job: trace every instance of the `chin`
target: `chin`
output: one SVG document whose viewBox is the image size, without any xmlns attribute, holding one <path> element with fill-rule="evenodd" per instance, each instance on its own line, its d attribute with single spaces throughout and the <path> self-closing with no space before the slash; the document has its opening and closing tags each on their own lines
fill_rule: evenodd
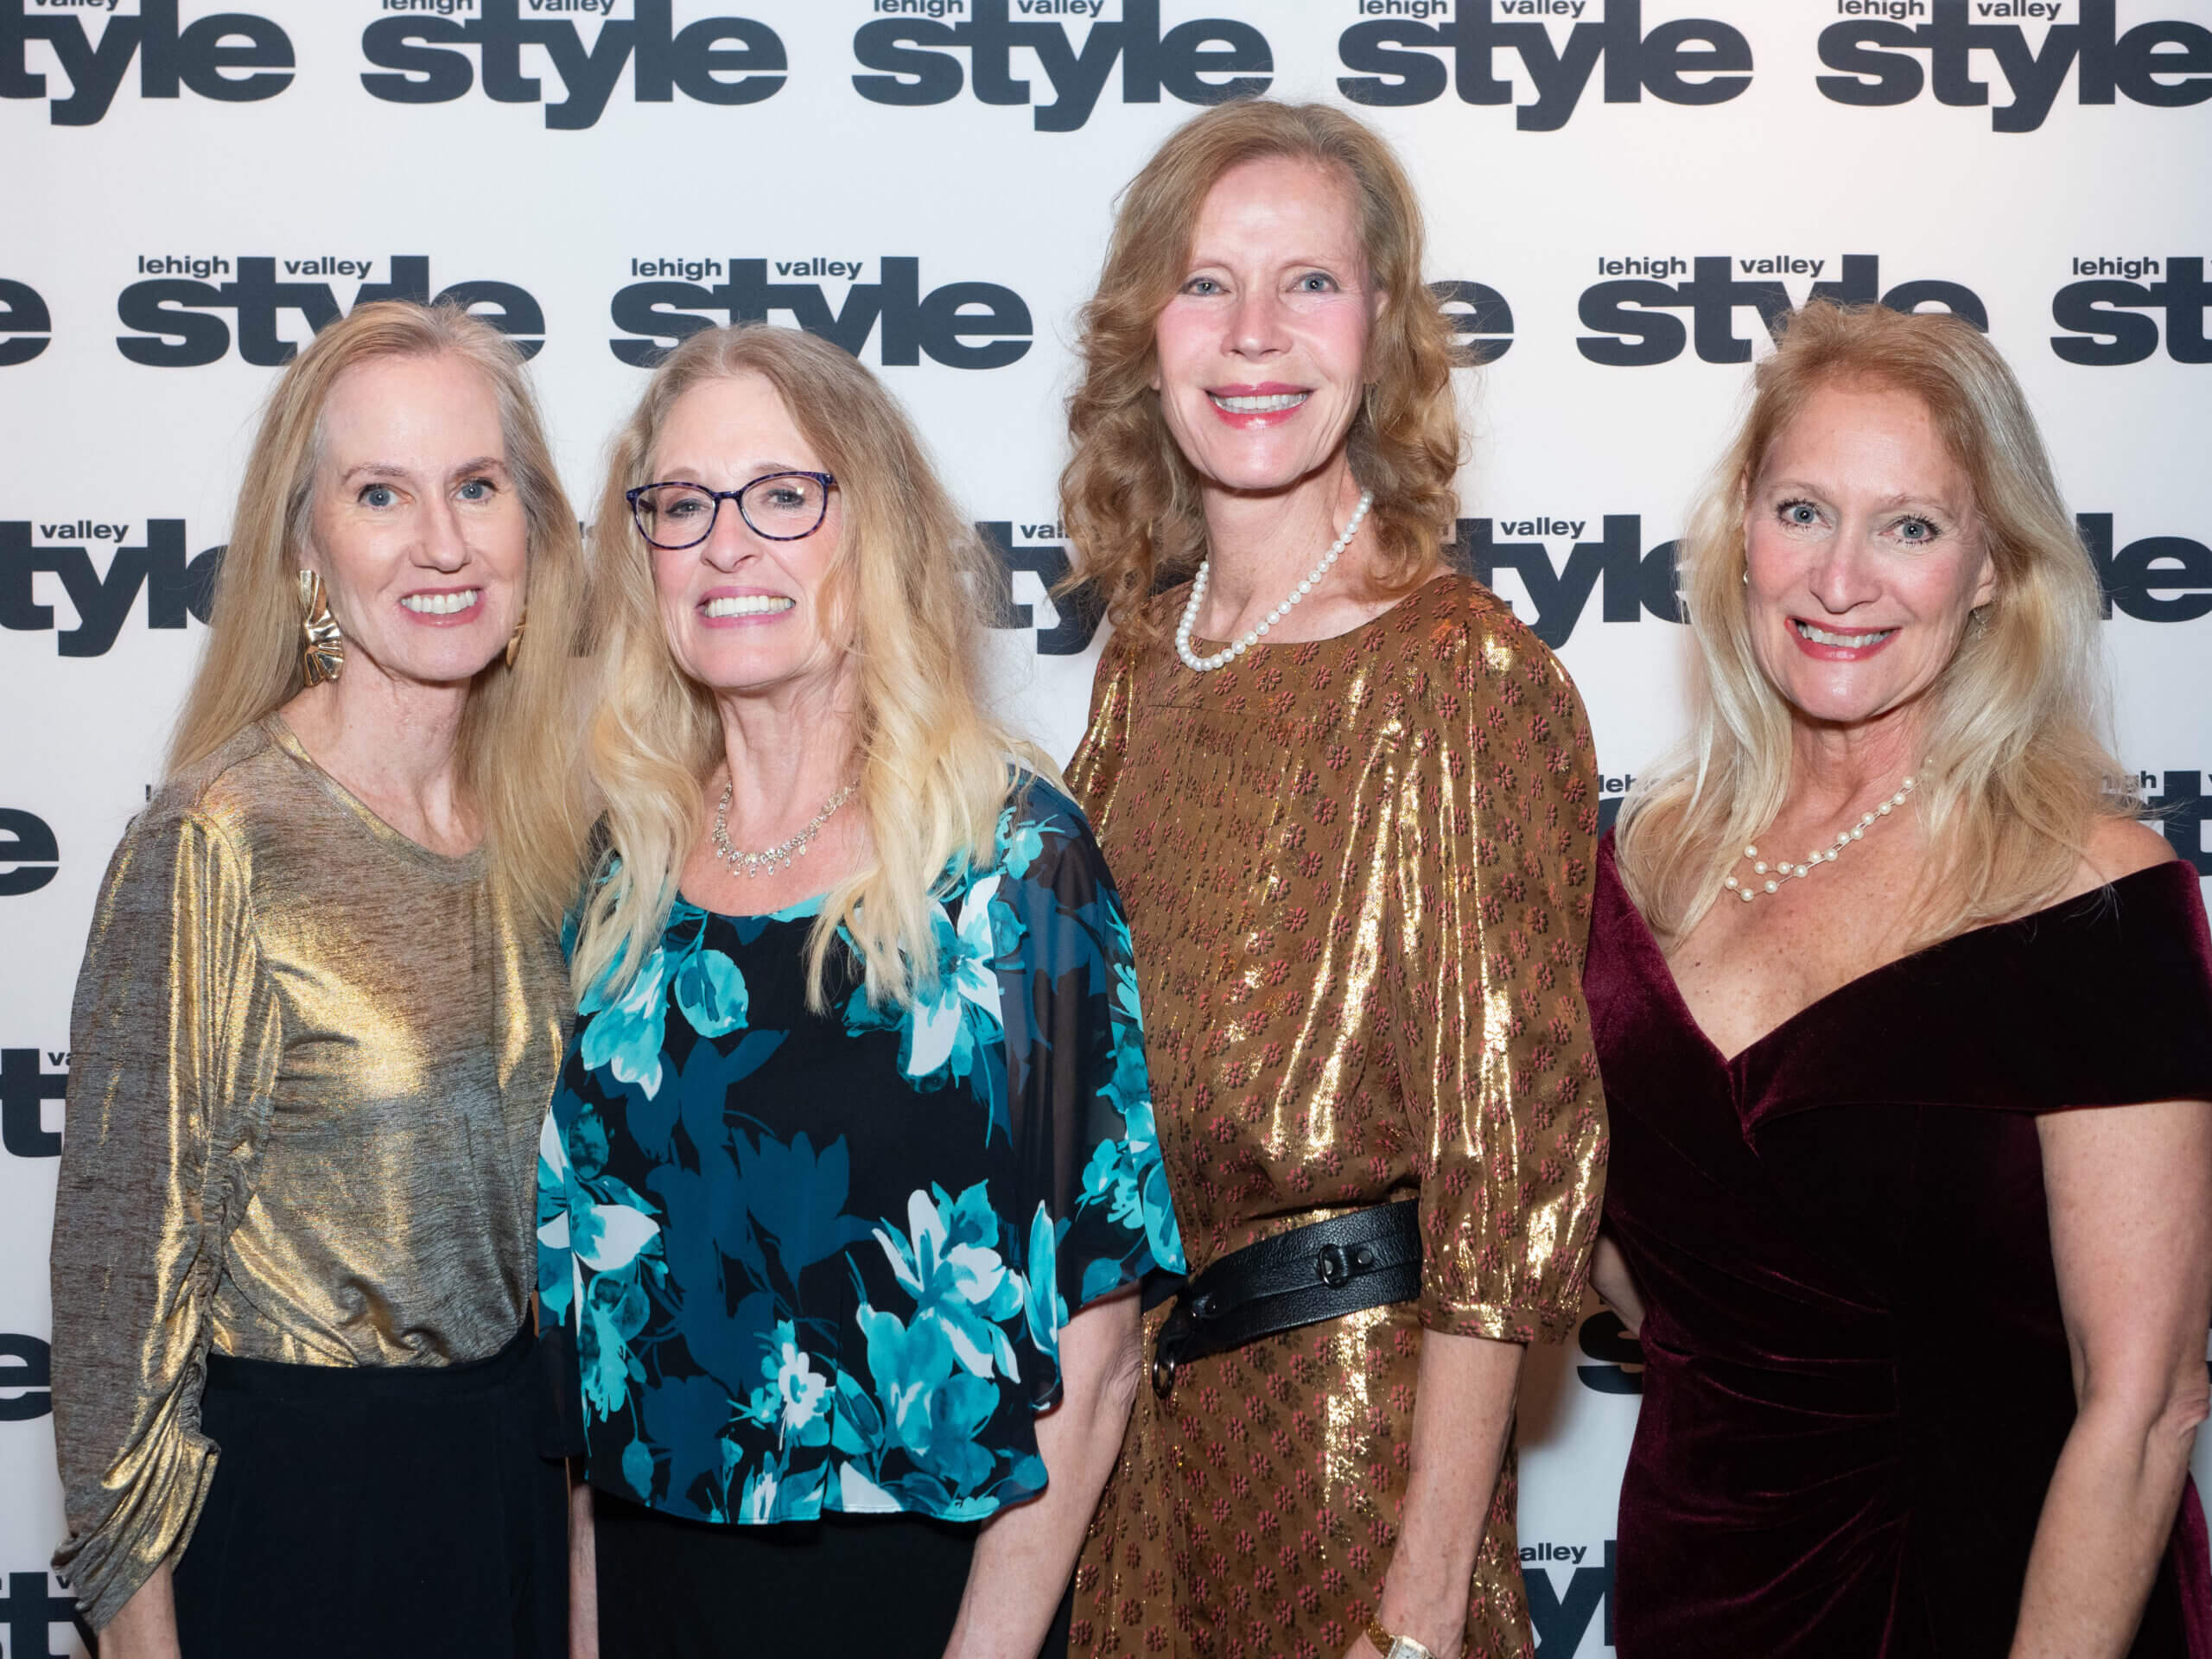
<svg viewBox="0 0 2212 1659">
<path fill-rule="evenodd" d="M 1314 472 L 1326 460 L 1306 455 L 1248 454 L 1214 454 L 1198 457 L 1198 470 L 1217 487 L 1243 492 L 1263 493 L 1290 488 Z"/>
<path fill-rule="evenodd" d="M 1826 725 L 1852 727 L 1872 721 L 1895 705 L 1885 688 L 1785 685 L 1783 696 L 1800 718 Z"/>
</svg>

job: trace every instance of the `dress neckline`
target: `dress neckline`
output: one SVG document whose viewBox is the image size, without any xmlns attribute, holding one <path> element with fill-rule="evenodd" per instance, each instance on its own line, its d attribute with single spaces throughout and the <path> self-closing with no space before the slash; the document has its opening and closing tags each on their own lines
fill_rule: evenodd
<svg viewBox="0 0 2212 1659">
<path fill-rule="evenodd" d="M 1245 654 L 1249 657 L 1263 650 L 1294 651 L 1304 647 L 1326 647 L 1352 640 L 1391 617 L 1440 585 L 1449 586 L 1455 578 L 1465 578 L 1465 573 L 1446 564 L 1370 617 L 1338 633 L 1312 639 L 1259 639 Z M 1189 579 L 1166 591 L 1171 617 L 1187 598 Z M 1224 646 L 1230 641 L 1194 633 L 1191 641 L 1194 649 L 1203 645 Z M 1234 667 L 1234 662 L 1223 667 Z"/>
<path fill-rule="evenodd" d="M 776 910 L 755 912 L 721 912 L 691 899 L 679 888 L 677 896 L 677 901 L 708 916 L 732 922 L 783 922 L 812 918 L 819 913 L 828 895 L 826 890 L 802 898 Z"/>
<path fill-rule="evenodd" d="M 299 765 L 334 803 L 348 812 L 381 846 L 429 872 L 456 881 L 471 881 L 484 876 L 489 865 L 486 846 L 482 842 L 465 854 L 442 854 L 398 830 L 315 758 L 280 713 L 271 711 L 260 724 L 272 744 Z"/>
<path fill-rule="evenodd" d="M 2154 876 L 2173 867 L 2189 868 L 2180 859 L 2167 859 L 2018 917 L 1981 925 L 1924 945 L 1856 975 L 1801 1007 L 1730 1056 L 1723 1053 L 1689 1007 L 1667 957 L 1637 906 L 1621 888 L 1622 907 L 1632 920 L 1631 945 L 1651 959 L 1652 979 L 1674 1014 L 1723 1071 L 1733 1076 L 1762 1049 L 1828 1005 L 1868 984 L 1916 965 L 1935 954 L 1980 937 L 2033 926 L 2068 909 L 2098 901 L 2099 895 Z M 1619 887 L 1614 838 L 1609 830 L 1604 843 L 1604 856 L 1610 880 Z"/>
</svg>

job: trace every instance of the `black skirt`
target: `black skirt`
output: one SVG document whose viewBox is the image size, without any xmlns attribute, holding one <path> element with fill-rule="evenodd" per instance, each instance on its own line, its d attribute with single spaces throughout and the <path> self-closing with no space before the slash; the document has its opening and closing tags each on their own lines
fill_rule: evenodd
<svg viewBox="0 0 2212 1659">
<path fill-rule="evenodd" d="M 760 1525 L 714 1525 L 668 1516 L 595 1490 L 594 1498 L 601 1659 L 741 1659 L 774 1655 L 866 1655 L 870 1659 L 939 1659 L 957 1617 L 980 1526 L 911 1515 L 825 1515 L 819 1521 Z M 1071 1601 L 1065 1595 L 1039 1659 L 1065 1659 Z"/>
<path fill-rule="evenodd" d="M 174 1578 L 182 1659 L 557 1659 L 566 1652 L 566 1475 L 562 1464 L 542 1456 L 550 1394 L 527 1328 L 493 1358 L 450 1367 L 317 1367 L 209 1356 L 200 1424 L 221 1452 L 203 1510 Z"/>
</svg>

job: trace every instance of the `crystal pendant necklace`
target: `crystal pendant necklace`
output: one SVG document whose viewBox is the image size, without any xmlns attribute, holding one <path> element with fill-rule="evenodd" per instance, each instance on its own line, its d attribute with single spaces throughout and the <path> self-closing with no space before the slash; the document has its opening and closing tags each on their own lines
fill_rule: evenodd
<svg viewBox="0 0 2212 1659">
<path fill-rule="evenodd" d="M 806 855 L 810 844 L 827 822 L 856 791 L 857 783 L 849 784 L 832 797 L 806 825 L 790 838 L 762 851 L 750 851 L 735 848 L 728 837 L 727 812 L 733 798 L 733 785 L 727 781 L 717 807 L 711 836 L 715 852 L 734 874 L 748 878 L 789 868 L 793 858 Z"/>
</svg>

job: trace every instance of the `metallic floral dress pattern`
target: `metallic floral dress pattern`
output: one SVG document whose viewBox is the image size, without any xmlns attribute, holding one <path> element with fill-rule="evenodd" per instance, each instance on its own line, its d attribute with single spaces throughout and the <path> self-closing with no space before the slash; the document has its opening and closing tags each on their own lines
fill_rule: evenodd
<svg viewBox="0 0 2212 1659">
<path fill-rule="evenodd" d="M 804 1007 L 803 953 L 818 900 L 764 916 L 726 917 L 678 900 L 656 950 L 618 995 L 587 995 L 542 1141 L 539 1170 L 540 1295 L 577 1357 L 590 1478 L 601 1489 L 679 1517 L 760 1524 L 842 1512 L 903 1511 L 976 1521 L 1046 1487 L 1031 1418 L 1058 1396 L 1058 1337 L 1074 1309 L 1182 1260 L 1153 1128 L 1135 974 L 1118 896 L 1080 812 L 1065 797 L 1033 779 L 1001 816 L 991 858 L 950 871 L 932 894 L 941 973 L 907 1005 L 876 1004 L 849 981 L 825 1016 Z"/>
<path fill-rule="evenodd" d="M 1597 804 L 1589 732 L 1573 684 L 1548 651 L 1478 584 L 1450 575 L 1431 582 L 1372 622 L 1332 640 L 1268 646 L 1203 677 L 1185 670 L 1167 645 L 1109 645 L 1071 780 L 1117 864 L 1137 944 L 1161 1150 L 1192 1272 L 1231 1250 L 1327 1214 L 1417 1194 L 1425 1261 L 1419 1299 L 1307 1326 L 1184 1366 L 1166 1402 L 1145 1389 L 1078 1569 L 1071 1651 L 1103 1659 L 1338 1659 L 1374 1614 L 1405 1491 L 1422 1331 L 1523 1341 L 1566 1334 L 1576 1316 L 1601 1194 L 1606 1126 L 1579 979 L 1590 911 Z M 1465 1652 L 1472 1659 L 1532 1650 L 1515 1539 L 1516 1482 L 1509 1455 L 1473 1569 Z M 1179 588 L 1152 601 L 1171 624 L 1185 595 Z"/>
</svg>

